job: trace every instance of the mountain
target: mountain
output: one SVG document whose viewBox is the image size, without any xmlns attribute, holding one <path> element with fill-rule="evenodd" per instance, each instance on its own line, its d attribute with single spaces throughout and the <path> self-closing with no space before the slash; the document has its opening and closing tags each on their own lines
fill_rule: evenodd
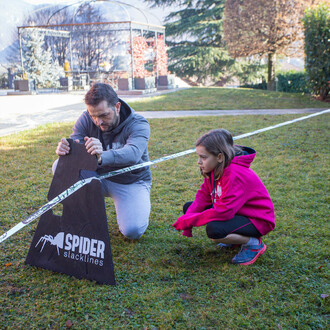
<svg viewBox="0 0 330 330">
<path fill-rule="evenodd" d="M 28 13 L 33 10 L 34 6 L 31 4 L 27 3 L 23 0 L 12 0 L 8 1 L 1 1 L 0 20 L 0 65 L 1 63 L 0 71 L 4 71 L 6 66 L 8 63 L 8 58 L 13 56 L 13 54 L 20 55 L 17 53 L 18 45 L 17 38 L 18 40 L 18 33 L 17 26 L 20 26 L 22 24 L 24 16 Z"/>
<path fill-rule="evenodd" d="M 0 20 L 0 51 L 1 51 L 11 44 L 17 37 L 17 27 L 22 23 L 24 15 L 30 11 L 34 6 L 25 2 L 24 0 L 11 0 L 9 1 L 4 1 L 1 3 Z"/>
</svg>

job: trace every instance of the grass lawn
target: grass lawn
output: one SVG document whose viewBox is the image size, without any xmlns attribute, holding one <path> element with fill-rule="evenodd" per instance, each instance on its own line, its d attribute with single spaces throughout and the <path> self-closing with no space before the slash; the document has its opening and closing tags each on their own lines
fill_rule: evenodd
<svg viewBox="0 0 330 330">
<path fill-rule="evenodd" d="M 278 109 L 301 108 L 328 108 L 328 103 L 317 101 L 309 96 L 296 93 L 273 92 L 264 90 L 257 90 L 241 88 L 234 89 L 226 88 L 209 88 L 196 87 L 192 88 L 149 98 L 145 98 L 134 102 L 129 103 L 136 111 L 147 111 L 192 110 L 211 110 L 254 109 Z"/>
<path fill-rule="evenodd" d="M 194 229 L 192 238 L 184 237 L 171 226 L 181 212 L 184 201 L 192 200 L 202 180 L 196 165 L 196 155 L 190 155 L 153 165 L 152 210 L 149 229 L 138 242 L 130 242 L 119 233 L 112 202 L 107 199 L 106 203 L 109 228 L 117 286 L 106 286 L 25 265 L 24 262 L 38 221 L 29 225 L 0 245 L 0 307 L 0 324 L 3 329 L 47 328 L 100 329 L 134 328 L 145 329 L 320 329 L 329 327 L 329 288 L 327 284 L 329 273 L 328 255 L 329 231 L 329 114 L 316 117 L 237 141 L 237 143 L 254 147 L 258 152 L 253 168 L 263 180 L 273 199 L 276 215 L 276 229 L 265 237 L 264 241 L 268 247 L 266 253 L 252 266 L 236 266 L 229 263 L 236 251 L 221 251 L 208 240 L 203 227 Z M 0 235 L 44 204 L 52 177 L 50 168 L 56 155 L 54 151 L 60 137 L 70 135 L 72 123 L 48 125 L 14 135 L 0 138 L 0 178 L 1 208 Z M 299 117 L 295 115 L 277 116 L 245 116 L 186 118 L 151 120 L 152 136 L 149 146 L 151 159 L 192 148 L 196 139 L 210 129 L 220 127 L 229 129 L 234 136 Z"/>
</svg>

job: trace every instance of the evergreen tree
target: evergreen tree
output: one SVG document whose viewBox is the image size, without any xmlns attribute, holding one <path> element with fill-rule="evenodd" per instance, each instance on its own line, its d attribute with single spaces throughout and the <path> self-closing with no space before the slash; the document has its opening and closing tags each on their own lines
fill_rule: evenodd
<svg viewBox="0 0 330 330">
<path fill-rule="evenodd" d="M 44 42 L 44 36 L 35 29 L 28 34 L 27 38 L 23 39 L 23 48 L 24 68 L 28 75 L 29 79 L 35 80 L 37 88 L 59 87 L 59 80 L 60 76 L 64 76 L 64 70 L 57 63 L 53 63 L 51 51 L 49 49 L 45 49 Z"/>
<path fill-rule="evenodd" d="M 209 78 L 215 81 L 231 73 L 235 62 L 224 48 L 222 23 L 225 0 L 184 0 L 180 1 L 170 0 L 147 0 L 155 5 L 169 5 L 176 4 L 180 5 L 180 10 L 173 12 L 166 17 L 166 37 L 169 48 L 169 70 L 174 72 L 181 77 L 195 77 L 199 83 L 204 83 Z"/>
<path fill-rule="evenodd" d="M 169 48 L 169 70 L 173 72 L 177 75 L 184 78 L 193 77 L 199 83 L 212 83 L 222 80 L 229 80 L 233 76 L 237 76 L 241 80 L 250 81 L 259 76 L 261 67 L 256 61 L 249 60 L 249 62 L 243 60 L 237 61 L 230 56 L 227 50 L 223 37 L 223 20 L 225 0 L 145 0 L 155 6 L 168 6 L 175 5 L 179 6 L 179 10 L 170 14 L 166 18 L 166 37 Z"/>
</svg>

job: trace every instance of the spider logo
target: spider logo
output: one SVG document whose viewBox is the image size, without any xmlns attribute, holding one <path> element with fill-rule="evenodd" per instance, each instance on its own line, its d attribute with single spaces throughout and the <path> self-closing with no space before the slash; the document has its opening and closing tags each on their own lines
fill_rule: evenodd
<svg viewBox="0 0 330 330">
<path fill-rule="evenodd" d="M 63 249 L 64 237 L 64 232 L 60 232 L 54 237 L 54 239 L 52 235 L 45 235 L 40 238 L 38 242 L 35 246 L 36 247 L 38 246 L 40 242 L 43 242 L 40 252 L 41 253 L 46 243 L 47 242 L 48 242 L 52 245 L 54 245 L 57 247 L 57 251 L 58 255 L 60 255 L 59 250 L 59 248 Z"/>
</svg>

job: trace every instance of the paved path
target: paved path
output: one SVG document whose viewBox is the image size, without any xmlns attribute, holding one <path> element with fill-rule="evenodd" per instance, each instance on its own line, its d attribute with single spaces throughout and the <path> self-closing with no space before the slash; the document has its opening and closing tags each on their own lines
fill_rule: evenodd
<svg viewBox="0 0 330 330">
<path fill-rule="evenodd" d="M 54 122 L 60 122 L 75 121 L 85 108 L 83 101 L 84 93 L 62 93 L 60 94 L 20 95 L 14 96 L 0 96 L 0 136 L 4 136 L 28 129 L 36 127 L 43 124 Z M 250 110 L 207 110 L 199 111 L 195 110 L 187 111 L 154 111 L 138 112 L 147 118 L 166 118 L 194 116 L 213 116 L 236 115 L 244 115 L 265 114 L 272 115 L 287 114 L 310 113 L 320 111 L 324 109 L 278 109 Z M 134 100 L 151 96 L 144 95 L 142 96 L 120 96 L 129 103 Z"/>
<path fill-rule="evenodd" d="M 143 112 L 139 111 L 145 118 L 171 118 L 180 117 L 203 116 L 217 116 L 240 115 L 278 115 L 289 114 L 312 113 L 317 112 L 327 109 L 309 108 L 304 109 L 256 109 L 234 110 L 195 110 L 173 111 L 147 111 Z"/>
</svg>

